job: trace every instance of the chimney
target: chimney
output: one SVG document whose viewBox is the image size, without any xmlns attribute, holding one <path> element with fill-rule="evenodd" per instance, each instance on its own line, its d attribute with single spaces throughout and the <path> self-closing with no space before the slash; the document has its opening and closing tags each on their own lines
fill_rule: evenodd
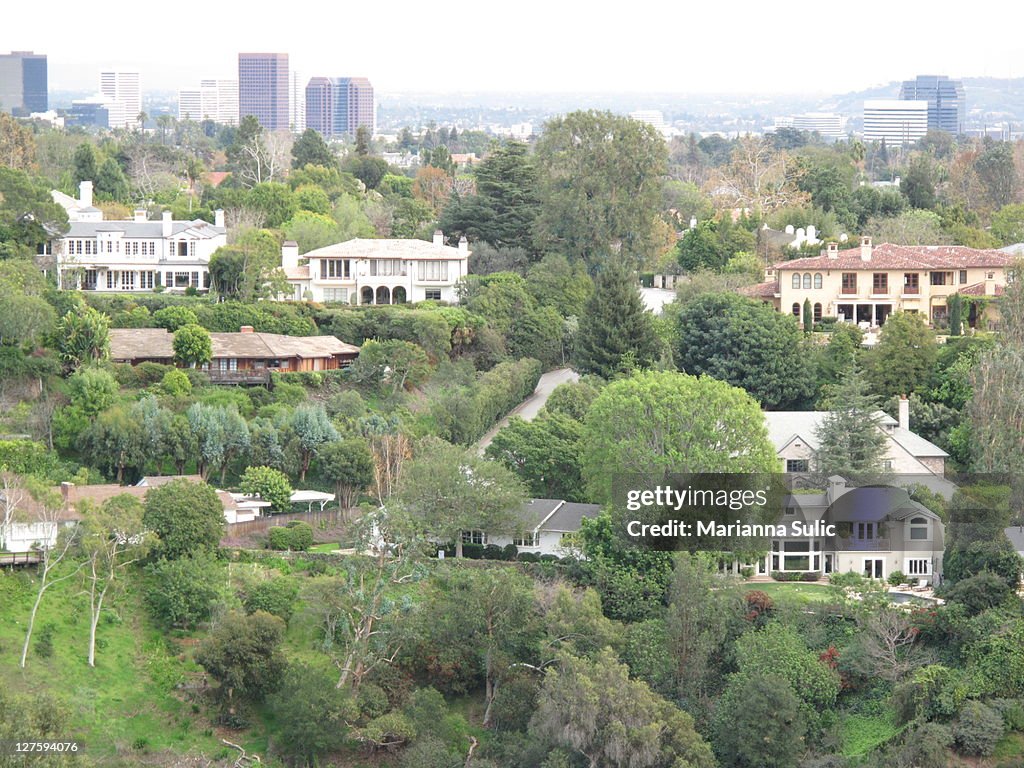
<svg viewBox="0 0 1024 768">
<path fill-rule="evenodd" d="M 172 213 L 168 210 L 164 210 L 162 216 L 162 221 L 161 236 L 166 239 L 170 237 L 172 233 Z"/>
<path fill-rule="evenodd" d="M 817 232 L 815 225 L 808 225 L 806 232 L 807 239 L 810 241 L 815 241 Z"/>
<path fill-rule="evenodd" d="M 70 490 L 76 485 L 72 482 L 65 481 L 61 483 L 61 492 L 62 498 L 65 504 L 67 504 L 69 500 Z"/>
<path fill-rule="evenodd" d="M 984 289 L 986 296 L 996 296 L 997 288 L 995 277 L 995 272 L 987 272 L 985 280 Z"/>
<path fill-rule="evenodd" d="M 872 238 L 864 236 L 866 237 L 861 237 L 860 254 L 862 261 L 867 262 L 871 261 L 872 249 Z"/>
<path fill-rule="evenodd" d="M 694 215 L 690 220 L 689 225 L 689 229 L 692 230 L 696 229 L 698 223 L 697 219 Z"/>
<path fill-rule="evenodd" d="M 839 255 L 838 243 L 834 242 L 828 242 L 826 249 L 827 257 L 831 259 L 838 259 Z"/>
<path fill-rule="evenodd" d="M 436 229 L 433 234 L 433 245 L 444 245 L 444 235 L 442 229 Z"/>
<path fill-rule="evenodd" d="M 213 225 L 217 227 L 224 228 L 225 226 L 225 217 L 223 209 L 218 209 L 214 211 L 215 221 Z"/>
<path fill-rule="evenodd" d="M 144 222 L 148 220 L 148 214 L 145 208 L 138 208 L 134 210 L 133 221 L 136 222 Z"/>
<path fill-rule="evenodd" d="M 240 333 L 249 334 L 254 333 L 254 327 L 250 325 L 244 325 L 240 327 Z"/>
<path fill-rule="evenodd" d="M 282 259 L 282 266 L 285 270 L 298 268 L 299 252 L 299 247 L 297 242 L 289 240 L 284 242 L 281 249 Z"/>
<path fill-rule="evenodd" d="M 909 431 L 910 410 L 909 401 L 906 395 L 901 395 L 898 406 L 898 424 L 899 428 Z"/>
<path fill-rule="evenodd" d="M 91 207 L 93 204 L 93 181 L 82 181 L 79 186 L 80 190 L 79 197 L 80 207 Z"/>
<path fill-rule="evenodd" d="M 463 235 L 460 239 L 458 245 L 458 249 L 461 254 L 468 254 L 468 242 L 467 238 Z"/>
<path fill-rule="evenodd" d="M 898 188 L 900 187 L 901 183 L 901 177 L 899 176 L 895 176 L 893 181 L 893 185 Z"/>
</svg>

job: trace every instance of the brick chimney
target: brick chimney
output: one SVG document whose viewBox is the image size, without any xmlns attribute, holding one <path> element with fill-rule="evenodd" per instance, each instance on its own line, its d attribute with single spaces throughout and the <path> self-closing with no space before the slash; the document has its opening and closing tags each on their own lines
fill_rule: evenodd
<svg viewBox="0 0 1024 768">
<path fill-rule="evenodd" d="M 826 252 L 828 258 L 833 259 L 838 259 L 839 255 L 838 243 L 834 242 L 827 243 Z"/>
<path fill-rule="evenodd" d="M 867 262 L 871 260 L 873 246 L 872 245 L 872 238 L 864 236 L 866 237 L 861 237 L 860 246 L 860 256 L 862 261 Z"/>
<path fill-rule="evenodd" d="M 244 325 L 240 327 L 240 333 L 245 333 L 249 334 L 254 333 L 254 327 L 250 325 Z"/>
<path fill-rule="evenodd" d="M 898 424 L 899 428 L 909 431 L 910 412 L 909 401 L 906 395 L 901 395 L 898 406 Z"/>
<path fill-rule="evenodd" d="M 433 245 L 444 245 L 444 235 L 442 229 L 436 229 L 433 234 Z"/>
<path fill-rule="evenodd" d="M 76 485 L 72 482 L 64 481 L 60 485 L 62 498 L 65 504 L 67 504 L 69 500 L 70 490 Z"/>
</svg>

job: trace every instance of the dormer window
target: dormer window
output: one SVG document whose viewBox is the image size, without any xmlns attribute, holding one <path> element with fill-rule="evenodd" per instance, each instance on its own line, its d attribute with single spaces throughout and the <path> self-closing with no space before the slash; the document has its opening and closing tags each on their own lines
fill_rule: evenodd
<svg viewBox="0 0 1024 768">
<path fill-rule="evenodd" d="M 928 519 L 921 516 L 912 518 L 909 522 L 911 540 L 926 540 L 929 538 L 928 523 Z"/>
</svg>

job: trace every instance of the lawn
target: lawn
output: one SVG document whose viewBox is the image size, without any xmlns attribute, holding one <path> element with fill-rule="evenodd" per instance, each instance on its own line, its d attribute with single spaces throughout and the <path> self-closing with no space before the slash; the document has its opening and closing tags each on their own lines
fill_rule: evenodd
<svg viewBox="0 0 1024 768">
<path fill-rule="evenodd" d="M 327 542 L 329 543 L 316 544 L 309 548 L 309 552 L 326 553 L 338 550 L 340 547 L 339 543 L 335 542 Z"/>
<path fill-rule="evenodd" d="M 774 601 L 793 604 L 809 604 L 823 602 L 835 602 L 836 594 L 833 588 L 827 585 L 813 583 L 791 582 L 749 582 L 742 585 L 745 590 L 757 590 L 762 591 L 769 595 Z"/>
<path fill-rule="evenodd" d="M 846 714 L 842 717 L 841 726 L 842 754 L 848 757 L 855 757 L 864 755 L 895 737 L 905 728 L 896 725 L 891 711 L 881 715 Z"/>
</svg>

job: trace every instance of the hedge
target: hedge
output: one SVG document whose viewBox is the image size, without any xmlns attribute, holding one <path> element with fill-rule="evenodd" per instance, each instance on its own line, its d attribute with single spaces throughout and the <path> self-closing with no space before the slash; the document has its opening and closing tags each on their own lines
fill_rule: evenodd
<svg viewBox="0 0 1024 768">
<path fill-rule="evenodd" d="M 314 538 L 313 529 L 309 524 L 302 521 L 293 520 L 283 527 L 278 526 L 270 528 L 268 534 L 269 545 L 271 549 L 297 551 L 304 552 L 312 546 Z"/>
</svg>

